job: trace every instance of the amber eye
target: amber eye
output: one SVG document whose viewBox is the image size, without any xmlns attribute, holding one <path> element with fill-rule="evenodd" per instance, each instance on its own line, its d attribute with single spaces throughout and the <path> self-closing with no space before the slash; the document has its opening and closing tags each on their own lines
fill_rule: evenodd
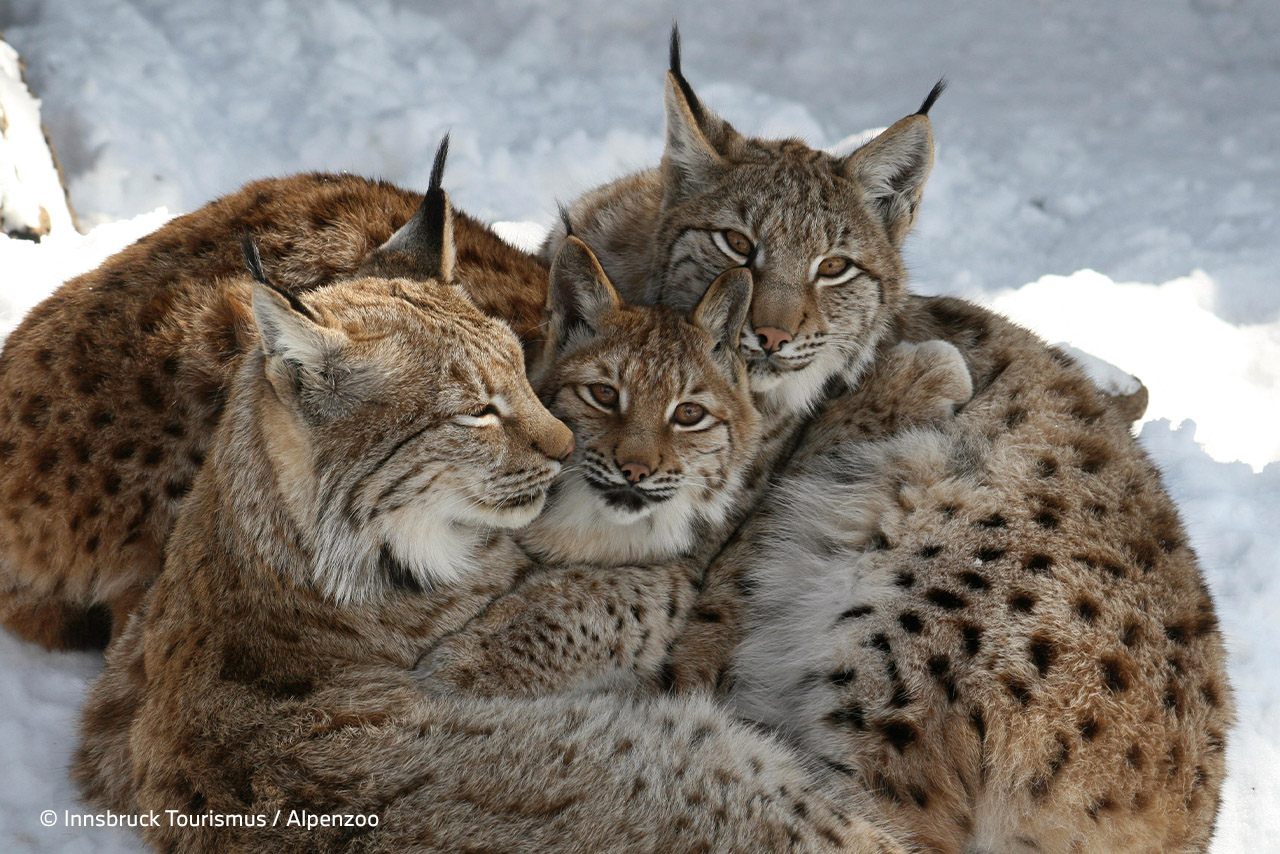
<svg viewBox="0 0 1280 854">
<path fill-rule="evenodd" d="M 704 407 L 696 403 L 687 402 L 678 405 L 673 414 L 673 420 L 678 424 L 685 426 L 691 426 L 697 424 L 705 417 L 706 411 Z"/>
<path fill-rule="evenodd" d="M 740 232 L 736 232 L 731 228 L 725 228 L 722 233 L 725 241 L 732 250 L 743 257 L 745 257 L 751 254 L 751 238 Z"/>
<path fill-rule="evenodd" d="M 588 386 L 588 390 L 594 400 L 603 407 L 611 409 L 617 406 L 619 394 L 616 388 L 604 383 L 593 383 Z"/>
<path fill-rule="evenodd" d="M 848 270 L 852 263 L 849 259 L 836 256 L 824 259 L 818 266 L 818 275 L 829 278 L 838 276 L 844 273 Z"/>
</svg>

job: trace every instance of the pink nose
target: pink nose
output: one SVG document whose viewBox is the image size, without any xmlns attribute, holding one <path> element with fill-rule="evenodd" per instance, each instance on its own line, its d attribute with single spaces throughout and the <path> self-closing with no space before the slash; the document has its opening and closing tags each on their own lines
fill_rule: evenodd
<svg viewBox="0 0 1280 854">
<path fill-rule="evenodd" d="M 771 353 L 775 352 L 785 343 L 793 340 L 792 333 L 784 329 L 776 327 L 757 327 L 754 331 L 762 348 L 767 352 Z"/>
<path fill-rule="evenodd" d="M 626 477 L 629 482 L 637 483 L 650 475 L 651 471 L 650 467 L 642 463 L 634 462 L 628 462 L 620 465 L 619 467 Z"/>
</svg>

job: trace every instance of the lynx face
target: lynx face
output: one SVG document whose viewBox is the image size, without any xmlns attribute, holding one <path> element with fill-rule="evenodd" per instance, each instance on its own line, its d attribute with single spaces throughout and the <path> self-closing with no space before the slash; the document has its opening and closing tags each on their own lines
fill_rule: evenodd
<svg viewBox="0 0 1280 854">
<path fill-rule="evenodd" d="M 734 348 L 750 299 L 750 274 L 739 267 L 720 276 L 688 318 L 665 307 L 625 306 L 585 245 L 570 237 L 553 265 L 550 305 L 553 333 L 538 385 L 550 411 L 573 429 L 578 444 L 569 466 L 555 486 L 549 508 L 524 537 L 538 550 L 562 560 L 625 562 L 660 559 L 689 547 L 700 525 L 717 524 L 725 518 L 758 442 L 758 419 L 751 402 L 745 367 Z"/>
<path fill-rule="evenodd" d="M 536 400 L 524 376 L 522 351 L 508 328 L 483 314 L 454 286 L 404 280 L 362 279 L 322 288 L 295 300 L 294 306 L 264 285 L 255 290 L 253 305 L 263 344 L 263 359 L 245 369 L 264 370 L 276 399 L 264 409 L 271 428 L 264 431 L 298 528 L 318 531 L 319 566 L 359 564 L 359 555 L 377 554 L 384 572 L 403 572 L 423 583 L 459 575 L 458 561 L 448 560 L 449 544 L 470 527 L 523 527 L 541 511 L 546 493 L 572 446 L 571 433 Z M 344 599 L 346 588 L 330 590 Z"/>
<path fill-rule="evenodd" d="M 662 210 L 657 245 L 665 254 L 654 259 L 662 272 L 656 300 L 681 310 L 690 306 L 701 294 L 701 285 L 729 266 L 749 264 L 757 285 L 749 319 L 739 342 L 755 392 L 779 393 L 791 402 L 787 409 L 803 409 L 822 384 L 848 362 L 862 360 L 907 292 L 901 260 L 880 219 L 868 208 L 863 190 L 835 158 L 793 141 L 778 143 L 743 140 L 738 156 L 711 181 L 701 182 Z"/>
</svg>

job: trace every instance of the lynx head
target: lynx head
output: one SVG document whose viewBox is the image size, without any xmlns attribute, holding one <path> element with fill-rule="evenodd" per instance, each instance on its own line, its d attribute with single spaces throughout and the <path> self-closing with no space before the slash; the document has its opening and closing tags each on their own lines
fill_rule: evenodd
<svg viewBox="0 0 1280 854">
<path fill-rule="evenodd" d="M 737 341 L 750 303 L 751 275 L 741 266 L 719 275 L 687 317 L 667 307 L 625 305 L 590 250 L 574 236 L 565 241 L 553 262 L 548 300 L 549 339 L 534 372 L 535 383 L 552 413 L 571 427 L 578 443 L 569 465 L 554 486 L 547 510 L 521 537 L 529 547 L 554 560 L 622 563 L 662 559 L 688 549 L 702 526 L 718 524 L 726 517 L 758 444 L 758 423 Z"/>
<path fill-rule="evenodd" d="M 660 171 L 663 195 L 652 263 L 651 299 L 684 311 L 694 305 L 708 282 L 729 266 L 748 265 L 754 276 L 754 297 L 741 344 L 750 371 L 753 390 L 776 398 L 788 412 L 810 407 L 827 379 L 846 366 L 858 371 L 906 295 L 906 279 L 899 249 L 911 227 L 933 159 L 932 134 L 927 112 L 943 87 L 936 86 L 917 113 L 902 119 L 854 153 L 838 158 L 794 140 L 762 140 L 743 136 L 699 100 L 681 72 L 678 33 L 672 30 L 671 66 L 664 89 L 668 137 Z"/>
<path fill-rule="evenodd" d="M 437 275 L 424 281 L 361 276 L 296 296 L 276 289 L 267 282 L 250 241 L 245 251 L 257 280 L 251 305 L 262 345 L 244 369 L 261 390 L 256 418 L 288 511 L 305 540 L 314 531 L 309 547 L 316 584 L 340 601 L 354 601 L 387 586 L 417 588 L 453 579 L 468 568 L 468 549 L 488 528 L 520 528 L 540 513 L 549 487 L 573 447 L 573 436 L 536 398 L 525 377 L 523 352 L 509 327 L 479 311 L 452 278 L 447 201 L 437 185 L 422 204 L 436 210 L 418 219 L 432 230 L 415 235 L 410 251 Z"/>
</svg>

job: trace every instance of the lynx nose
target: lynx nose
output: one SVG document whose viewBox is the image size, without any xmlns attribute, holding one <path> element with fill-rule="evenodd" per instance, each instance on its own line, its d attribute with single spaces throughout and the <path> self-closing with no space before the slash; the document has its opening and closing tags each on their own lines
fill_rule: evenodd
<svg viewBox="0 0 1280 854">
<path fill-rule="evenodd" d="M 629 482 L 638 483 L 651 474 L 651 468 L 643 463 L 635 462 L 629 462 L 620 464 L 619 468 L 624 474 Z"/>
<path fill-rule="evenodd" d="M 534 446 L 539 452 L 552 459 L 563 462 L 569 458 L 575 447 L 575 440 L 572 431 L 560 422 L 556 421 L 546 435 L 534 440 Z"/>
<path fill-rule="evenodd" d="M 793 334 L 785 329 L 774 327 L 757 327 L 754 331 L 761 346 L 765 351 L 772 354 L 781 348 L 783 344 L 793 340 Z"/>
</svg>

